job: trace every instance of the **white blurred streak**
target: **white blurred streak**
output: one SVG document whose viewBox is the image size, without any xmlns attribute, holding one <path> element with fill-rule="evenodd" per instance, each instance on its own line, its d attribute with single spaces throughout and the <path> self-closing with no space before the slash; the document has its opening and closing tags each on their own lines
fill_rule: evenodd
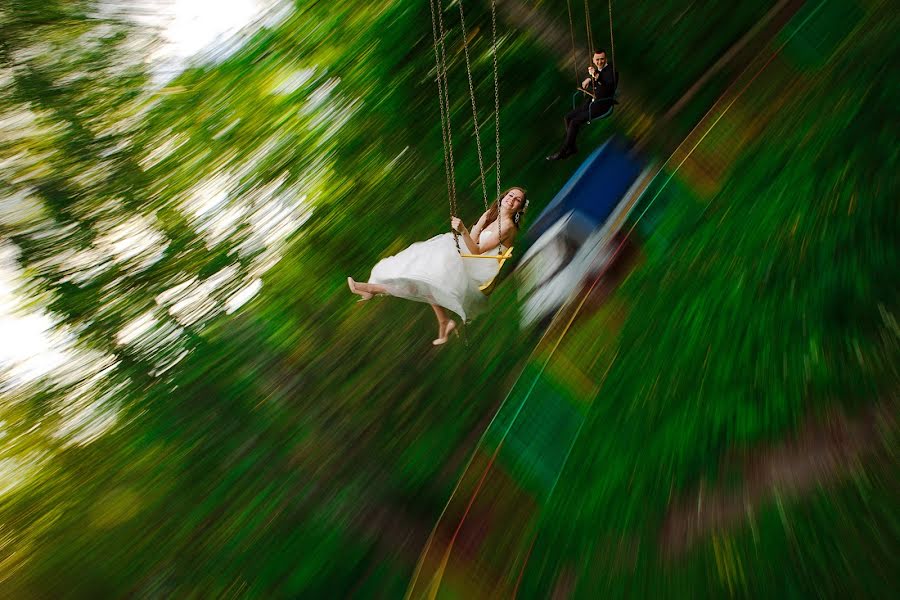
<svg viewBox="0 0 900 600">
<path fill-rule="evenodd" d="M 230 314 L 234 312 L 259 293 L 262 287 L 262 279 L 256 278 L 249 284 L 241 289 L 225 302 L 225 310 L 226 314 Z"/>
<path fill-rule="evenodd" d="M 307 68 L 297 70 L 279 73 L 278 84 L 273 88 L 272 93 L 278 95 L 289 95 L 294 93 L 306 84 L 315 75 L 316 71 L 314 68 Z"/>
<path fill-rule="evenodd" d="M 153 311 L 148 311 L 127 324 L 117 335 L 117 343 L 120 345 L 125 345 L 133 343 L 142 336 L 149 332 L 156 326 L 158 322 L 154 316 Z"/>
<path fill-rule="evenodd" d="M 29 481 L 46 459 L 46 455 L 33 451 L 14 457 L 8 457 L 0 458 L 0 499 L 4 496 Z"/>
<path fill-rule="evenodd" d="M 334 77 L 329 79 L 323 84 L 310 93 L 307 103 L 303 106 L 302 111 L 307 114 L 314 114 L 323 102 L 324 103 L 341 82 L 340 77 Z"/>
<path fill-rule="evenodd" d="M 0 225 L 22 231 L 26 231 L 45 221 L 46 213 L 43 203 L 34 196 L 31 189 L 11 190 L 7 197 L 0 197 Z"/>
<path fill-rule="evenodd" d="M 4 142 L 11 140 L 24 138 L 27 134 L 36 134 L 41 132 L 33 130 L 37 122 L 37 114 L 29 108 L 17 104 L 14 108 L 5 110 L 0 116 L 0 134 Z"/>
<path fill-rule="evenodd" d="M 111 390 L 98 398 L 93 398 L 88 395 L 78 395 L 65 402 L 59 412 L 61 422 L 53 434 L 54 438 L 63 440 L 65 446 L 74 446 L 85 445 L 97 439 L 112 428 L 118 420 L 118 404 L 113 400 L 117 390 Z"/>
<path fill-rule="evenodd" d="M 184 329 L 176 323 L 163 311 L 156 309 L 151 309 L 128 323 L 116 336 L 117 343 L 122 346 L 127 345 L 136 355 L 153 364 L 151 375 L 157 376 L 173 367 L 188 354 L 187 337 Z"/>
<path fill-rule="evenodd" d="M 12 87 L 12 85 L 14 82 L 13 69 L 4 66 L 0 66 L 0 92 L 5 92 Z"/>
<path fill-rule="evenodd" d="M 232 130 L 236 126 L 240 123 L 241 119 L 237 118 L 222 129 L 212 136 L 214 140 L 218 140 Z"/>
<path fill-rule="evenodd" d="M 204 237 L 207 247 L 211 249 L 224 240 L 236 229 L 245 213 L 246 208 L 237 203 L 229 204 L 229 195 L 236 185 L 236 178 L 229 174 L 220 174 L 201 182 L 188 192 L 188 196 L 182 204 L 182 209 L 198 232 Z"/>
<path fill-rule="evenodd" d="M 161 258 L 168 244 L 166 236 L 156 226 L 155 220 L 142 215 L 135 215 L 123 222 L 113 226 L 104 234 L 99 237 L 95 244 L 102 256 L 110 256 L 117 262 L 121 264 L 130 264 L 132 269 L 138 271 L 146 269 Z"/>
<path fill-rule="evenodd" d="M 233 281 L 238 272 L 237 266 L 229 265 L 203 281 L 193 277 L 173 287 L 158 295 L 156 300 L 159 305 L 166 306 L 169 314 L 179 323 L 186 327 L 197 324 L 223 309 L 216 293 L 228 283 Z"/>
<path fill-rule="evenodd" d="M 163 139 L 157 140 L 156 144 L 152 146 L 151 150 L 143 157 L 140 163 L 142 168 L 149 169 L 165 159 L 189 141 L 188 134 L 181 132 L 175 133 L 170 130 Z"/>
<path fill-rule="evenodd" d="M 64 133 L 66 127 L 45 111 L 39 111 L 24 103 L 17 103 L 0 113 L 0 141 L 4 142 L 0 154 L 0 176 L 15 185 L 28 183 L 33 180 L 46 176 L 50 171 L 50 167 L 55 151 L 48 140 L 53 140 L 56 135 Z"/>
<path fill-rule="evenodd" d="M 350 122 L 357 109 L 362 105 L 362 101 L 358 99 L 351 100 L 341 100 L 346 103 L 342 105 L 337 105 L 333 104 L 322 108 L 316 111 L 310 110 L 306 110 L 309 105 L 305 105 L 302 111 L 307 112 L 312 116 L 307 126 L 307 130 L 311 131 L 321 126 L 326 126 L 326 131 L 323 137 L 325 141 L 335 136 L 346 123 Z M 321 97 L 322 101 L 331 93 L 329 89 Z"/>
</svg>

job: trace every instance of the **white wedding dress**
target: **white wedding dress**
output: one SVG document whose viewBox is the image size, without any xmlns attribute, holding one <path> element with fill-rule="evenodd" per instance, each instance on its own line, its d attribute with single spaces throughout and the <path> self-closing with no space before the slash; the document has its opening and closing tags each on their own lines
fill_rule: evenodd
<svg viewBox="0 0 900 600">
<path fill-rule="evenodd" d="M 478 289 L 481 285 L 491 280 L 499 271 L 499 260 L 463 258 L 459 255 L 452 233 L 445 233 L 414 244 L 397 254 L 383 259 L 373 267 L 368 283 L 383 285 L 392 296 L 438 305 L 454 312 L 464 321 L 470 320 L 485 310 L 487 306 L 487 297 Z M 488 250 L 483 254 L 498 254 L 497 248 Z M 468 253 L 461 238 L 460 247 L 463 253 Z"/>
</svg>

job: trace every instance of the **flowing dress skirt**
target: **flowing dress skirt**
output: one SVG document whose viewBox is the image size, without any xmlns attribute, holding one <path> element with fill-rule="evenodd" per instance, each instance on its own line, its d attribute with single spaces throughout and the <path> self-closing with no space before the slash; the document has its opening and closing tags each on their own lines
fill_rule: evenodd
<svg viewBox="0 0 900 600">
<path fill-rule="evenodd" d="M 491 280 L 499 271 L 499 264 L 497 260 L 463 258 L 459 256 L 452 233 L 444 233 L 424 241 L 415 243 L 397 254 L 383 259 L 374 265 L 368 282 L 383 285 L 392 296 L 441 306 L 457 314 L 466 322 L 486 310 L 488 298 L 478 289 L 481 285 Z M 497 248 L 486 252 L 486 254 L 497 254 Z M 460 239 L 464 254 L 466 248 Z"/>
</svg>

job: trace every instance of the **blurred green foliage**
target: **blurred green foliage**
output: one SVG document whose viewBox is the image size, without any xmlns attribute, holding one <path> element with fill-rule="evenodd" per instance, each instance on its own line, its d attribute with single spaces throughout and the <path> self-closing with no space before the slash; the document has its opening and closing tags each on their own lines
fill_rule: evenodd
<svg viewBox="0 0 900 600">
<path fill-rule="evenodd" d="M 512 280 L 493 294 L 494 312 L 467 328 L 467 343 L 431 349 L 432 317 L 423 305 L 384 300 L 356 305 L 344 287 L 347 274 L 362 278 L 378 258 L 445 228 L 448 218 L 428 9 L 416 2 L 299 2 L 280 24 L 255 31 L 233 55 L 186 70 L 160 90 L 152 85 L 145 58 L 153 49 L 153 38 L 127 18 L 98 12 L 95 2 L 11 0 L 0 11 L 1 183 L 9 192 L 0 232 L 17 250 L 28 304 L 51 312 L 79 349 L 68 376 L 0 387 L 4 451 L 0 503 L 0 588 L 10 597 L 398 596 L 479 432 L 515 379 L 536 336 L 518 329 Z M 896 339 L 886 338 L 873 301 L 895 314 L 896 214 L 888 203 L 883 153 L 896 136 L 865 106 L 888 106 L 890 88 L 869 86 L 887 74 L 877 44 L 894 43 L 883 34 L 860 46 L 853 94 L 838 102 L 819 86 L 813 110 L 794 106 L 743 157 L 731 181 L 691 236 L 670 235 L 669 245 L 621 290 L 634 305 L 604 397 L 640 398 L 656 365 L 669 364 L 667 394 L 638 409 L 621 400 L 596 403 L 570 469 L 593 468 L 595 486 L 567 480 L 550 522 L 547 572 L 586 543 L 584 532 L 601 527 L 650 530 L 661 513 L 643 511 L 645 501 L 663 502 L 659 481 L 690 484 L 728 444 L 781 433 L 806 407 L 797 396 L 849 401 L 896 382 Z M 649 113 L 665 109 L 768 8 L 762 3 L 673 2 L 616 8 L 616 66 Z M 568 176 L 566 169 L 547 169 L 542 157 L 558 143 L 572 80 L 532 31 L 511 30 L 500 23 L 502 184 L 528 187 L 535 215 Z M 476 218 L 482 203 L 455 7 L 449 7 L 452 107 L 461 213 Z M 494 154 L 488 11 L 485 3 L 466 7 L 486 157 Z M 698 383 L 689 376 L 714 344 L 717 354 L 703 390 L 716 404 L 690 402 Z M 611 457 L 641 474 L 633 501 L 624 501 Z M 228 298 L 259 277 L 263 291 L 236 312 L 225 311 Z M 121 242 L 151 229 L 160 236 L 137 256 L 121 254 Z M 134 342 L 122 342 L 122 331 L 149 314 L 153 321 Z M 275 243 L 256 227 L 269 217 L 286 231 Z M 846 205 L 855 192 L 853 221 L 815 208 Z M 659 228 L 683 232 L 682 217 L 663 211 Z M 742 356 L 731 355 L 735 321 L 743 328 Z M 623 125 L 611 122 L 586 133 L 594 140 Z M 235 223 L 218 233 L 212 218 L 227 212 Z M 103 417 L 115 422 L 96 437 L 89 426 Z M 179 303 L 206 283 L 206 300 Z M 554 5 L 549 23 L 566 27 Z M 770 398 L 762 418 L 753 402 Z M 666 329 L 672 310 L 684 317 Z M 684 269 L 704 256 L 703 270 Z M 711 312 L 726 316 L 709 326 Z"/>
<path fill-rule="evenodd" d="M 526 595 L 540 598 L 567 564 L 575 570 L 580 598 L 599 588 L 616 597 L 681 597 L 704 589 L 713 595 L 813 597 L 888 596 L 896 581 L 896 557 L 889 547 L 898 534 L 891 490 L 897 474 L 896 453 L 887 450 L 887 462 L 858 468 L 836 494 L 821 491 L 801 501 L 788 496 L 783 505 L 746 508 L 748 525 L 713 535 L 685 559 L 669 563 L 659 552 L 660 530 L 672 501 L 703 483 L 708 487 L 733 485 L 720 471 L 725 457 L 792 434 L 812 414 L 820 418 L 839 408 L 853 416 L 881 402 L 894 411 L 900 356 L 895 319 L 900 306 L 895 274 L 900 260 L 897 203 L 891 199 L 900 157 L 891 142 L 898 130 L 881 119 L 897 104 L 897 92 L 888 82 L 889 55 L 898 48 L 891 23 L 873 23 L 872 16 L 856 30 L 839 20 L 843 37 L 832 32 L 831 56 L 842 41 L 840 59 L 820 60 L 821 69 L 804 73 L 793 90 L 762 80 L 752 89 L 755 114 L 743 116 L 750 122 L 772 115 L 759 136 L 741 152 L 722 188 L 703 202 L 676 178 L 663 193 L 646 245 L 647 258 L 611 299 L 631 307 L 617 342 L 615 359 L 561 478 L 554 503 L 546 513 L 525 580 Z M 742 572 L 723 573 L 722 543 Z"/>
</svg>

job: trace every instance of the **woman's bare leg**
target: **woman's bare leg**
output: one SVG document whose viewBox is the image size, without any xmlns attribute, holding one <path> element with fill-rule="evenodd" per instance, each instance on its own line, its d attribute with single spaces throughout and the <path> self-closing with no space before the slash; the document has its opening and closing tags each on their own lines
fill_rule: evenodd
<svg viewBox="0 0 900 600">
<path fill-rule="evenodd" d="M 445 309 L 439 305 L 431 304 L 433 310 L 437 319 L 439 327 L 439 337 L 433 341 L 433 345 L 440 345 L 446 343 L 448 337 L 451 331 L 455 330 L 455 322 L 448 317 Z"/>
<path fill-rule="evenodd" d="M 388 294 L 387 288 L 379 284 L 365 283 L 356 282 L 355 286 L 362 291 L 374 294 Z"/>
<path fill-rule="evenodd" d="M 438 334 L 439 338 L 444 337 L 444 332 L 446 325 L 449 320 L 447 316 L 446 312 L 444 308 L 438 305 L 434 304 L 430 304 L 434 312 L 438 322 L 439 330 Z"/>
<path fill-rule="evenodd" d="M 363 283 L 357 282 L 350 277 L 348 277 L 348 285 L 352 293 L 361 296 L 363 300 L 368 300 L 375 294 L 384 294 L 388 293 L 386 288 L 384 286 L 377 284 Z"/>
</svg>

